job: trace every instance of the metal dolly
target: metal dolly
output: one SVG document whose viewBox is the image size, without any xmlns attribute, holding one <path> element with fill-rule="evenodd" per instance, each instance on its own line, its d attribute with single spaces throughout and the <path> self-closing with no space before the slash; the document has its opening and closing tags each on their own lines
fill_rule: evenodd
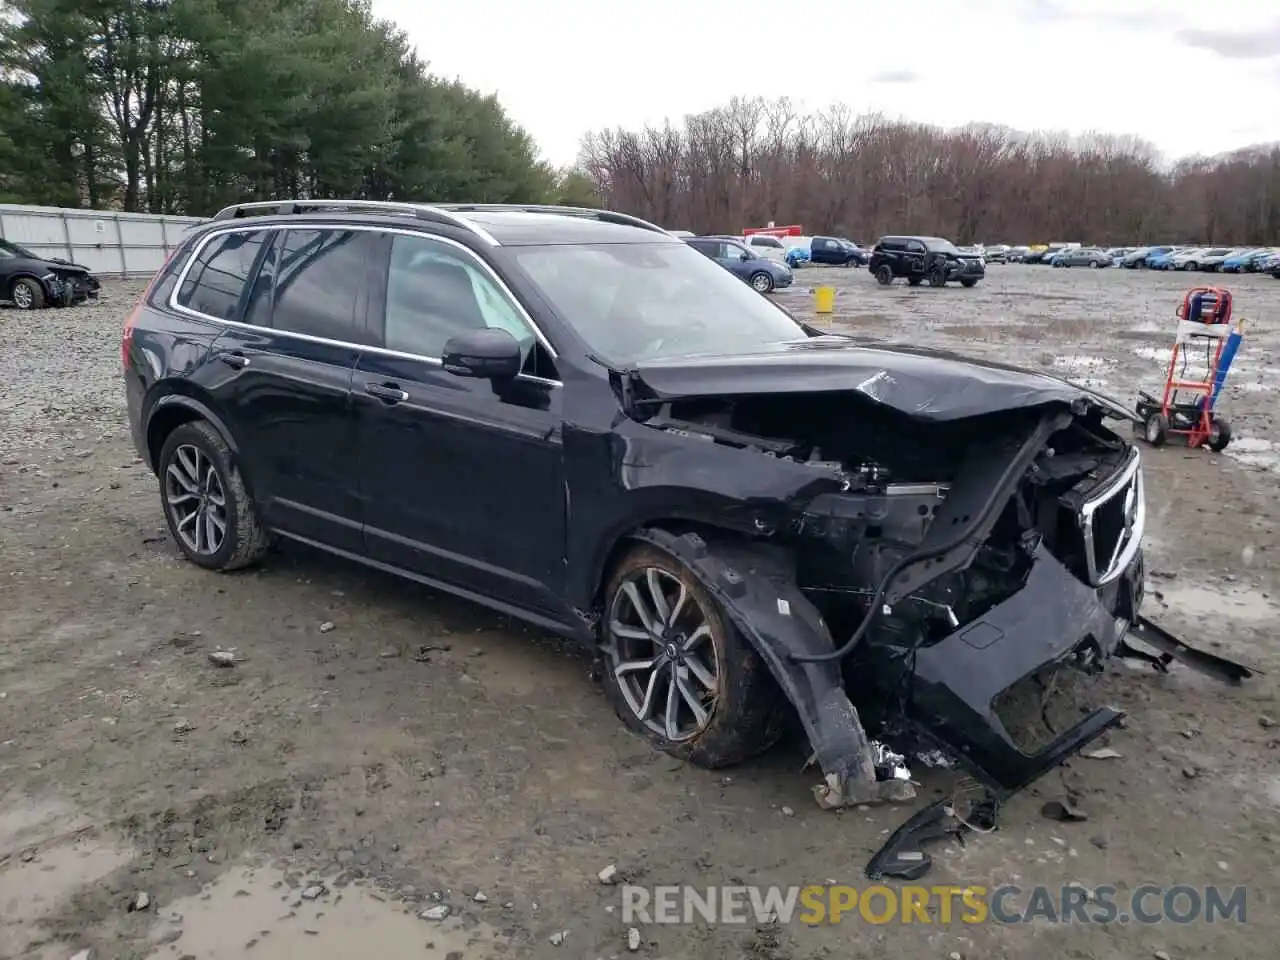
<svg viewBox="0 0 1280 960">
<path fill-rule="evenodd" d="M 1196 287 L 1188 291 L 1176 314 L 1179 320 L 1161 399 L 1142 391 L 1136 410 L 1143 420 L 1142 437 L 1155 448 L 1164 445 L 1170 435 L 1184 435 L 1188 449 L 1206 446 L 1216 452 L 1226 448 L 1232 437 L 1230 422 L 1216 415 L 1215 406 L 1236 353 L 1243 338 L 1244 320 L 1232 326 L 1232 295 L 1227 289 L 1214 287 Z M 1205 348 L 1205 380 L 1190 379 L 1185 375 L 1190 350 L 1202 343 Z"/>
</svg>

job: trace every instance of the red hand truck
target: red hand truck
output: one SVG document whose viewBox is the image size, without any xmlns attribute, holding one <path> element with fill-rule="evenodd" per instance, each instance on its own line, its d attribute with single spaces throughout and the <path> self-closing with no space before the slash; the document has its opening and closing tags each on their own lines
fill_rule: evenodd
<svg viewBox="0 0 1280 960">
<path fill-rule="evenodd" d="M 1160 400 L 1146 392 L 1141 392 L 1136 411 L 1144 422 L 1141 436 L 1154 447 L 1163 446 L 1170 435 L 1185 435 L 1187 448 L 1206 446 L 1215 451 L 1223 450 L 1231 440 L 1230 422 L 1214 413 L 1215 404 L 1243 331 L 1243 321 L 1234 329 L 1232 323 L 1232 294 L 1223 287 L 1196 287 L 1188 291 L 1176 312 L 1179 322 L 1167 369 L 1163 394 Z M 1205 379 L 1191 379 L 1186 372 L 1192 349 L 1202 344 L 1205 349 Z"/>
</svg>

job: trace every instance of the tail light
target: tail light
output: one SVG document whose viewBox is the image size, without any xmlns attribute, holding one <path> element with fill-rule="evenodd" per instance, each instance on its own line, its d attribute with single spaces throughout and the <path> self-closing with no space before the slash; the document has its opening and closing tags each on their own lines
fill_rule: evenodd
<svg viewBox="0 0 1280 960">
<path fill-rule="evenodd" d="M 167 253 L 164 261 L 148 283 L 142 294 L 127 317 L 122 331 L 121 352 L 122 366 L 125 372 L 130 371 L 130 355 L 134 328 L 158 281 L 164 274 L 181 247 L 177 247 Z"/>
</svg>

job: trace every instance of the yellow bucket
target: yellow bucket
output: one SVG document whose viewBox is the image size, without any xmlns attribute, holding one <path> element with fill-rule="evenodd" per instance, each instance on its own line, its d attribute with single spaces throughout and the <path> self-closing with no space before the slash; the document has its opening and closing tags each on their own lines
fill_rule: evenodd
<svg viewBox="0 0 1280 960">
<path fill-rule="evenodd" d="M 833 314 L 835 296 L 836 292 L 834 287 L 828 286 L 821 286 L 816 288 L 814 292 L 815 298 L 815 312 L 819 314 Z"/>
</svg>

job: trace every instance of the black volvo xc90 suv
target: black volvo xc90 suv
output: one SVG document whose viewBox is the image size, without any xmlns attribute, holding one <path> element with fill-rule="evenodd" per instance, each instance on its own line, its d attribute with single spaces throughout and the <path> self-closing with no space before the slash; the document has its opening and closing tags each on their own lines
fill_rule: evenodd
<svg viewBox="0 0 1280 960">
<path fill-rule="evenodd" d="M 1094 667 L 1123 650 L 1126 631 L 1141 629 L 1143 490 L 1138 450 L 1111 427 L 1134 415 L 1115 401 L 1049 376 L 906 347 L 870 346 L 804 325 L 662 228 L 622 214 L 568 208 L 295 201 L 234 206 L 194 230 L 157 275 L 125 324 L 122 355 L 133 437 L 157 478 L 172 538 L 191 562 L 222 572 L 257 562 L 280 535 L 474 600 L 583 641 L 597 652 L 605 688 L 623 721 L 667 751 L 705 766 L 733 764 L 772 744 L 790 711 L 799 715 L 832 796 L 854 801 L 882 794 L 866 730 L 939 744 L 994 788 L 1016 789 L 1117 721 L 1118 711 L 1098 710 L 1034 754 L 1020 750 L 993 705 L 1003 691 L 1046 667 Z"/>
</svg>

